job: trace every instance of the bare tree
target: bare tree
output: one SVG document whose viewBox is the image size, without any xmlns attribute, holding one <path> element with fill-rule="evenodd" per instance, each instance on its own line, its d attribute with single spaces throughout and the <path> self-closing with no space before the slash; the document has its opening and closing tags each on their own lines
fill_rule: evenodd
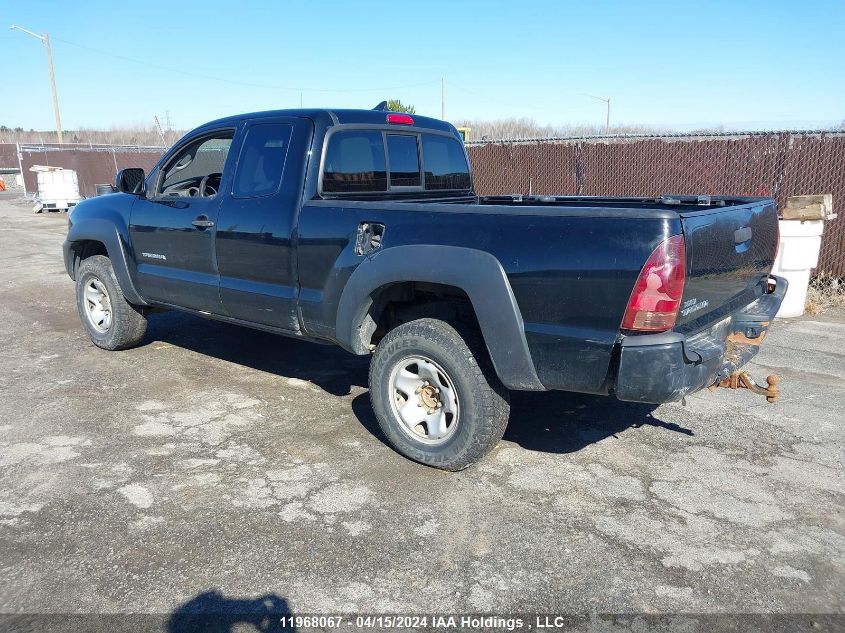
<svg viewBox="0 0 845 633">
<path fill-rule="evenodd" d="M 85 128 L 77 130 L 64 130 L 66 142 L 86 144 L 142 145 L 157 146 L 162 145 L 161 137 L 154 125 L 134 124 L 134 125 L 114 127 L 107 130 L 98 130 Z M 55 131 L 40 131 L 32 130 L 26 131 L 19 127 L 12 129 L 6 126 L 0 126 L 0 143 L 22 143 L 45 144 L 59 142 Z M 165 130 L 164 134 L 168 145 L 172 144 L 185 133 L 180 130 Z"/>
<path fill-rule="evenodd" d="M 604 135 L 605 130 L 604 126 L 586 124 L 556 125 L 542 125 L 529 118 L 508 118 L 493 120 L 461 120 L 456 122 L 456 126 L 470 128 L 469 140 L 480 140 L 521 139 L 559 137 L 597 136 Z M 638 125 L 611 125 L 609 134 L 650 133 L 665 132 L 666 128 L 661 128 Z"/>
</svg>

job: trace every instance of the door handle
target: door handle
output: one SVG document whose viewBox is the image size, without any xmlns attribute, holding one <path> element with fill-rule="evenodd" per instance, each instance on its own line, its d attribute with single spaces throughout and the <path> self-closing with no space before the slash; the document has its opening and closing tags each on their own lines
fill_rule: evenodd
<svg viewBox="0 0 845 633">
<path fill-rule="evenodd" d="M 205 215 L 201 215 L 192 221 L 192 223 L 195 227 L 203 229 L 208 228 L 214 226 L 214 222 L 210 220 Z"/>
</svg>

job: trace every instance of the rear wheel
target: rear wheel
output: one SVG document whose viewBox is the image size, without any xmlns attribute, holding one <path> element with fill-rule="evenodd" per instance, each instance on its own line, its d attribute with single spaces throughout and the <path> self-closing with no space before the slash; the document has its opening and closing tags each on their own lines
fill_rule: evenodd
<svg viewBox="0 0 845 633">
<path fill-rule="evenodd" d="M 87 258 L 80 263 L 76 278 L 76 293 L 77 305 L 81 320 L 93 343 L 99 347 L 109 350 L 120 350 L 135 346 L 142 340 L 146 330 L 147 321 L 140 308 L 127 302 L 122 293 L 110 261 L 106 256 L 96 255 Z"/>
<path fill-rule="evenodd" d="M 370 371 L 370 396 L 379 425 L 394 448 L 407 457 L 425 464 L 448 470 L 460 470 L 474 463 L 492 449 L 503 436 L 509 416 L 508 392 L 498 379 L 481 338 L 473 331 L 459 331 L 444 321 L 426 318 L 408 322 L 393 329 L 381 340 L 373 356 Z"/>
</svg>

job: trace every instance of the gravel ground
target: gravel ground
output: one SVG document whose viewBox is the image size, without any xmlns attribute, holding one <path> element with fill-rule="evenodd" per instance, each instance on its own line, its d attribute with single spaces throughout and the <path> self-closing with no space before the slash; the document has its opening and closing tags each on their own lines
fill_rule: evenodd
<svg viewBox="0 0 845 633">
<path fill-rule="evenodd" d="M 0 611 L 18 613 L 159 613 L 262 604 L 275 612 L 467 612 L 544 611 L 634 613 L 843 613 L 845 591 L 844 440 L 845 319 L 826 316 L 778 321 L 752 367 L 752 375 L 782 374 L 782 399 L 774 406 L 747 392 L 703 392 L 680 404 L 651 407 L 568 393 L 516 394 L 506 439 L 482 463 L 454 475 L 408 462 L 385 445 L 370 410 L 366 386 L 367 361 L 342 351 L 176 313 L 155 315 L 142 347 L 112 354 L 93 347 L 81 328 L 60 255 L 66 220 L 63 214 L 33 215 L 28 204 L 0 201 L 0 579 Z"/>
</svg>

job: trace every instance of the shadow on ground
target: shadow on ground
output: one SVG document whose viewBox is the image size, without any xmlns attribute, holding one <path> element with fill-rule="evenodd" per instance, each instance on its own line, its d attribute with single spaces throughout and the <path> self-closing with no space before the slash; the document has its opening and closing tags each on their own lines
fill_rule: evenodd
<svg viewBox="0 0 845 633">
<path fill-rule="evenodd" d="M 297 631 L 282 618 L 292 615 L 286 600 L 275 594 L 267 594 L 254 599 L 244 599 L 228 598 L 218 591 L 208 591 L 198 595 L 175 609 L 168 620 L 167 633 L 233 633 L 237 631 L 259 631 L 263 633 L 275 633 Z"/>
<path fill-rule="evenodd" d="M 332 395 L 344 396 L 349 394 L 353 386 L 367 387 L 369 358 L 356 356 L 334 345 L 322 345 L 245 327 L 199 317 L 184 312 L 172 311 L 151 316 L 144 344 L 164 342 L 208 356 L 288 378 L 297 378 L 311 382 Z"/>
<path fill-rule="evenodd" d="M 693 435 L 691 430 L 672 423 L 666 423 L 653 415 L 657 405 L 622 402 L 613 397 L 553 391 L 549 392 L 513 392 L 511 398 L 511 417 L 504 439 L 518 444 L 528 450 L 552 453 L 567 453 L 577 451 L 588 445 L 617 434 L 629 428 L 638 428 L 645 425 L 659 427 L 672 432 Z"/>
<path fill-rule="evenodd" d="M 369 358 L 356 356 L 334 346 L 317 344 L 173 311 L 151 317 L 146 340 L 147 344 L 161 341 L 205 355 L 284 377 L 306 380 L 335 396 L 348 396 L 353 387 L 367 387 Z M 649 425 L 692 436 L 692 430 L 653 417 L 656 405 L 625 403 L 610 397 L 562 392 L 512 392 L 510 422 L 504 437 L 528 450 L 552 453 L 570 453 L 628 429 Z M 353 412 L 364 427 L 383 443 L 387 443 L 371 409 L 368 393 L 355 396 L 352 405 Z"/>
<path fill-rule="evenodd" d="M 504 436 L 505 440 L 513 442 L 527 450 L 557 454 L 574 452 L 628 429 L 649 425 L 692 436 L 693 431 L 684 427 L 658 419 L 651 414 L 657 406 L 622 402 L 610 397 L 561 392 L 512 392 L 510 420 Z M 364 427 L 383 443 L 387 441 L 378 424 L 371 407 L 368 392 L 357 396 L 352 403 L 353 412 Z"/>
</svg>

